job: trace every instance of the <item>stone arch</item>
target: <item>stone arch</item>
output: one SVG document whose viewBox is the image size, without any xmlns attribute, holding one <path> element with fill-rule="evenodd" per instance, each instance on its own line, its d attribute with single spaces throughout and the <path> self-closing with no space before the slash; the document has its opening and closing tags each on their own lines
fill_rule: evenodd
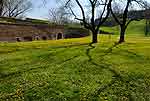
<svg viewBox="0 0 150 101">
<path fill-rule="evenodd" d="M 47 37 L 46 36 L 42 36 L 42 40 L 47 40 Z"/>
<path fill-rule="evenodd" d="M 40 37 L 39 36 L 35 36 L 35 40 L 40 40 Z"/>
<path fill-rule="evenodd" d="M 16 37 L 16 41 L 19 42 L 21 42 L 21 37 Z"/>
<path fill-rule="evenodd" d="M 63 34 L 62 33 L 58 33 L 57 36 L 57 40 L 62 39 L 63 39 Z"/>
</svg>

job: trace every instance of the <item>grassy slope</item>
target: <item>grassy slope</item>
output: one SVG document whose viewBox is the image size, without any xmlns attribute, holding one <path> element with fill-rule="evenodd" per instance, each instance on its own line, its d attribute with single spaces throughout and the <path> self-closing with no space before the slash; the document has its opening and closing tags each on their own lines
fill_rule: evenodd
<svg viewBox="0 0 150 101">
<path fill-rule="evenodd" d="M 144 36 L 145 20 L 140 20 L 142 21 L 135 21 L 131 22 L 127 29 L 127 30 L 126 34 L 129 35 L 139 35 Z M 114 26 L 116 27 L 102 27 L 103 30 L 110 32 L 114 32 L 115 34 L 119 34 L 119 26 Z"/>
<path fill-rule="evenodd" d="M 143 37 L 132 37 L 128 36 L 126 43 L 117 46 L 112 49 L 112 51 L 110 47 L 112 47 L 118 36 L 113 36 L 111 40 L 108 40 L 108 36 L 101 36 L 101 43 L 96 44 L 94 49 L 88 45 L 90 38 L 73 39 L 54 41 L 47 41 L 20 43 L 1 43 L 0 46 L 0 99 L 3 100 L 9 99 L 10 100 L 20 100 L 22 99 L 35 101 L 39 100 L 43 101 L 44 100 L 52 99 L 56 100 L 61 99 L 65 100 L 70 100 L 74 99 L 78 100 L 105 99 L 113 100 L 113 98 L 122 98 L 126 99 L 130 97 L 132 98 L 137 97 L 138 100 L 141 101 L 140 99 L 145 98 L 150 95 L 150 56 L 149 49 L 150 51 L 150 39 Z"/>
<path fill-rule="evenodd" d="M 88 45 L 90 39 L 88 38 L 63 40 L 57 41 L 18 43 L 9 44 L 7 43 L 0 43 L 0 48 L 0 99 L 5 100 L 7 99 L 12 100 L 17 100 L 21 99 L 30 100 L 46 100 L 55 98 L 62 99 L 74 99 L 78 100 L 80 99 L 84 100 L 88 99 L 90 100 L 95 98 L 100 99 L 107 99 L 112 100 L 112 97 L 121 98 L 131 97 L 134 98 L 135 96 L 139 99 L 146 98 L 150 93 L 148 89 L 150 84 L 149 76 L 150 70 L 149 71 L 150 62 L 149 64 L 150 58 L 149 49 L 150 39 L 142 37 L 136 36 L 127 36 L 127 43 L 114 47 L 111 51 L 111 48 L 116 40 L 117 40 L 117 36 L 113 36 L 111 40 L 108 39 L 108 36 L 101 36 L 101 43 L 97 44 L 95 49 L 89 46 Z M 144 20 L 139 22 L 132 22 L 128 29 L 127 34 L 134 35 L 144 35 Z M 112 32 L 119 33 L 117 27 L 109 28 L 103 27 L 104 30 Z"/>
</svg>

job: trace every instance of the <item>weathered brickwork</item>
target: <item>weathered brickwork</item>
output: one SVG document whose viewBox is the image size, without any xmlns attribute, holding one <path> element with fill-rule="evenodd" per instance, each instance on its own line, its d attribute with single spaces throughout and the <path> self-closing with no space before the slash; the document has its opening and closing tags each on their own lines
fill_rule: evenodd
<svg viewBox="0 0 150 101">
<path fill-rule="evenodd" d="M 18 24 L 4 23 L 0 23 L 0 41 L 13 42 L 27 41 L 42 40 L 52 40 L 63 39 L 65 37 L 64 34 L 64 26 L 59 25 L 55 25 L 41 24 Z"/>
</svg>

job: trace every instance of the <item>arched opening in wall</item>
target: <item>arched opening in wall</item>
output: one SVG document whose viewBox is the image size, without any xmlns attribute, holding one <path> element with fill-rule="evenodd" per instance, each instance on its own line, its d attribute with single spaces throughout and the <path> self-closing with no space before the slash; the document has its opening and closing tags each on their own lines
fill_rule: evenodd
<svg viewBox="0 0 150 101">
<path fill-rule="evenodd" d="M 37 36 L 36 35 L 35 40 L 40 40 L 40 38 L 41 37 Z"/>
<path fill-rule="evenodd" d="M 42 37 L 43 40 L 47 40 L 47 37 L 45 36 Z"/>
<path fill-rule="evenodd" d="M 25 39 L 23 40 L 28 41 L 32 41 L 33 40 L 32 37 L 28 36 L 23 38 Z"/>
<path fill-rule="evenodd" d="M 16 37 L 16 41 L 19 42 L 21 42 L 21 38 L 20 37 Z"/>
<path fill-rule="evenodd" d="M 58 40 L 63 38 L 63 37 L 62 33 L 58 33 L 57 36 L 57 38 Z"/>
</svg>

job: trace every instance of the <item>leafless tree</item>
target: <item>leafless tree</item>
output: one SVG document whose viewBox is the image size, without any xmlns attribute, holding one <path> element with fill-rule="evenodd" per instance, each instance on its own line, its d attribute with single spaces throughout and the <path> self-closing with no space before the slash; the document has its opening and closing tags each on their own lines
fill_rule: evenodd
<svg viewBox="0 0 150 101">
<path fill-rule="evenodd" d="M 5 0 L 0 0 L 0 15 L 1 17 L 4 9 L 4 4 Z"/>
<path fill-rule="evenodd" d="M 70 15 L 66 10 L 64 7 L 61 7 L 57 8 L 53 8 L 49 9 L 49 19 L 52 23 L 59 24 L 64 24 L 69 23 L 70 18 L 69 20 Z"/>
<path fill-rule="evenodd" d="M 149 31 L 150 33 L 150 27 L 149 29 L 150 25 L 150 4 L 148 2 L 144 2 L 145 6 L 144 5 L 145 15 L 146 22 L 145 29 L 145 36 L 148 36 Z"/>
<path fill-rule="evenodd" d="M 12 17 L 16 17 L 21 16 L 31 9 L 32 7 L 32 3 L 28 0 L 0 0 L 0 12 L 1 16 Z"/>
<path fill-rule="evenodd" d="M 0 0 L 0 17 L 2 15 L 2 11 L 3 5 L 3 0 Z"/>
<path fill-rule="evenodd" d="M 119 43 L 121 43 L 125 41 L 125 36 L 126 30 L 128 26 L 131 22 L 135 20 L 139 20 L 139 19 L 131 15 L 129 16 L 131 17 L 128 17 L 129 9 L 132 5 L 134 3 L 138 3 L 136 4 L 143 5 L 144 4 L 142 0 L 137 1 L 139 0 L 122 0 L 124 1 L 120 0 L 120 2 L 123 2 L 121 6 L 120 6 L 121 11 L 122 10 L 121 13 L 117 14 L 119 13 L 115 13 L 116 11 L 117 10 L 113 8 L 113 3 L 110 8 L 111 8 L 111 13 L 117 23 L 119 24 L 120 28 L 120 36 Z M 123 11 L 121 8 L 121 7 L 123 7 Z"/>
<path fill-rule="evenodd" d="M 110 11 L 110 7 L 112 0 L 65 0 L 65 7 L 70 10 L 71 14 L 73 15 L 75 19 L 81 22 L 84 26 L 84 27 L 92 32 L 92 43 L 97 43 L 98 41 L 97 36 L 99 32 L 99 30 L 102 24 L 105 22 L 109 15 Z M 96 18 L 97 19 L 99 20 L 97 24 L 95 22 Z M 87 19 L 91 18 L 90 19 L 90 20 Z M 89 13 L 86 12 L 88 11 Z M 74 6 L 75 5 L 77 6 Z M 77 7 L 79 8 L 76 8 Z"/>
</svg>

